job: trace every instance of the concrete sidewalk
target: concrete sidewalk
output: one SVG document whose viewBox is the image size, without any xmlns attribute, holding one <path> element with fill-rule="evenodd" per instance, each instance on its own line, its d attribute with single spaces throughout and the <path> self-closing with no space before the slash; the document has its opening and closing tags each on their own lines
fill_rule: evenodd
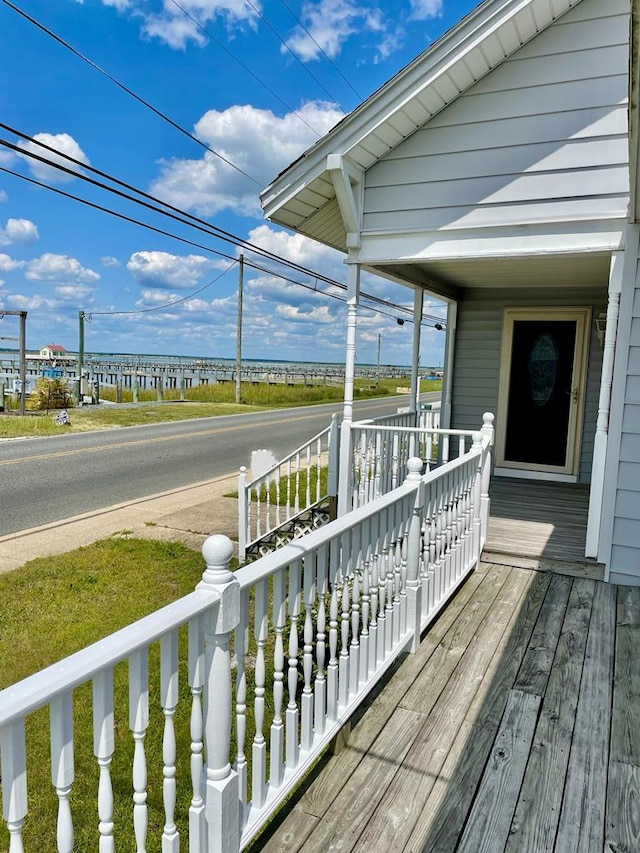
<svg viewBox="0 0 640 853">
<path fill-rule="evenodd" d="M 237 499 L 223 496 L 237 490 L 237 473 L 136 500 L 0 537 L 0 573 L 17 568 L 31 559 L 63 553 L 113 535 L 124 533 L 138 537 L 182 542 L 195 549 L 199 549 L 206 538 L 213 533 L 223 533 L 236 542 L 238 522 Z"/>
</svg>

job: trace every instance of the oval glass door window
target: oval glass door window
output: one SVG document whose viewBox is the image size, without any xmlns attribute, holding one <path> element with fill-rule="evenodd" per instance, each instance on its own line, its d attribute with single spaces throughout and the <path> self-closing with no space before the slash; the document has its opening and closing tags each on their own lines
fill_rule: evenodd
<svg viewBox="0 0 640 853">
<path fill-rule="evenodd" d="M 531 349 L 528 360 L 528 369 L 531 400 L 538 407 L 544 407 L 552 397 L 558 373 L 558 348 L 550 333 L 546 332 L 539 335 Z"/>
</svg>

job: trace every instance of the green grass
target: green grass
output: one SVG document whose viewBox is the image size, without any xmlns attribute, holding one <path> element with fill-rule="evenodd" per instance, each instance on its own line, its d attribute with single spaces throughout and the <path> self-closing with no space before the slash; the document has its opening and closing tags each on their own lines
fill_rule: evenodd
<svg viewBox="0 0 640 853">
<path fill-rule="evenodd" d="M 272 386 L 264 384 L 254 385 L 242 383 L 242 404 L 235 404 L 235 387 L 230 383 L 202 386 L 187 390 L 187 402 L 157 402 L 156 391 L 144 391 L 140 393 L 140 406 L 101 408 L 89 406 L 69 410 L 70 425 L 60 426 L 55 425 L 55 414 L 32 413 L 23 417 L 15 414 L 0 414 L 0 438 L 58 435 L 67 432 L 79 432 L 92 430 L 249 412 L 272 408 L 310 405 L 334 402 L 339 405 L 343 398 L 343 389 L 330 386 Z M 410 381 L 409 377 L 401 379 L 383 379 L 377 388 L 374 380 L 356 379 L 354 396 L 357 400 L 396 394 L 397 387 L 407 387 Z M 441 381 L 421 383 L 421 392 L 441 390 Z M 130 401 L 132 394 L 131 389 L 124 389 L 124 402 Z M 176 401 L 180 391 L 172 391 Z"/>
<path fill-rule="evenodd" d="M 2 620 L 0 624 L 0 687 L 5 687 L 103 637 L 192 591 L 204 568 L 201 554 L 176 543 L 114 538 L 61 556 L 36 560 L 15 571 L 0 576 L 0 599 L 2 603 Z M 51 784 L 48 733 L 48 712 L 44 709 L 33 714 L 27 722 L 27 746 L 29 813 L 24 830 L 25 848 L 47 853 L 56 850 L 55 834 L 57 799 Z M 74 851 L 96 850 L 97 820 L 96 807 L 98 772 L 92 748 L 91 689 L 89 684 L 74 692 L 75 779 L 71 797 L 76 839 Z M 112 765 L 117 849 L 135 850 L 131 820 L 131 776 L 133 741 L 128 726 L 127 669 L 123 663 L 115 669 L 115 715 L 116 749 Z M 149 668 L 151 721 L 145 745 L 148 769 L 149 849 L 159 849 L 163 822 L 162 791 L 162 743 L 163 717 L 159 699 L 159 654 L 157 644 L 151 648 Z M 186 842 L 186 816 L 190 799 L 189 736 L 190 695 L 187 683 L 187 652 L 186 631 L 180 631 L 180 703 L 175 717 L 178 747 L 178 807 L 181 834 Z M 0 831 L 0 850 L 8 849 L 8 835 L 3 825 Z"/>
</svg>

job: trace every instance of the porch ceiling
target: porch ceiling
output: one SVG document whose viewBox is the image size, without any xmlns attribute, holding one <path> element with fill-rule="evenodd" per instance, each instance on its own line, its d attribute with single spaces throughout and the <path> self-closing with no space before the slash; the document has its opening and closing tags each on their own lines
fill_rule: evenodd
<svg viewBox="0 0 640 853">
<path fill-rule="evenodd" d="M 577 288 L 608 287 L 610 266 L 610 253 L 591 253 L 582 255 L 570 254 L 547 256 L 500 258 L 466 258 L 435 260 L 426 262 L 396 263 L 392 265 L 376 265 L 367 268 L 381 275 L 411 286 L 419 285 L 430 291 L 454 299 L 463 288 L 541 288 L 546 287 Z"/>
</svg>

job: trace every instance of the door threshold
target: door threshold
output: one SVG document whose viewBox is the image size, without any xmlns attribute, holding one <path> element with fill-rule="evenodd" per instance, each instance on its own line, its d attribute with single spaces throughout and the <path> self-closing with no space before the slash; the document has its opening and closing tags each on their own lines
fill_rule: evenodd
<svg viewBox="0 0 640 853">
<path fill-rule="evenodd" d="M 575 484 L 579 481 L 577 475 L 538 471 L 527 469 L 504 468 L 496 467 L 493 472 L 494 476 L 509 478 L 524 479 Z"/>
</svg>

